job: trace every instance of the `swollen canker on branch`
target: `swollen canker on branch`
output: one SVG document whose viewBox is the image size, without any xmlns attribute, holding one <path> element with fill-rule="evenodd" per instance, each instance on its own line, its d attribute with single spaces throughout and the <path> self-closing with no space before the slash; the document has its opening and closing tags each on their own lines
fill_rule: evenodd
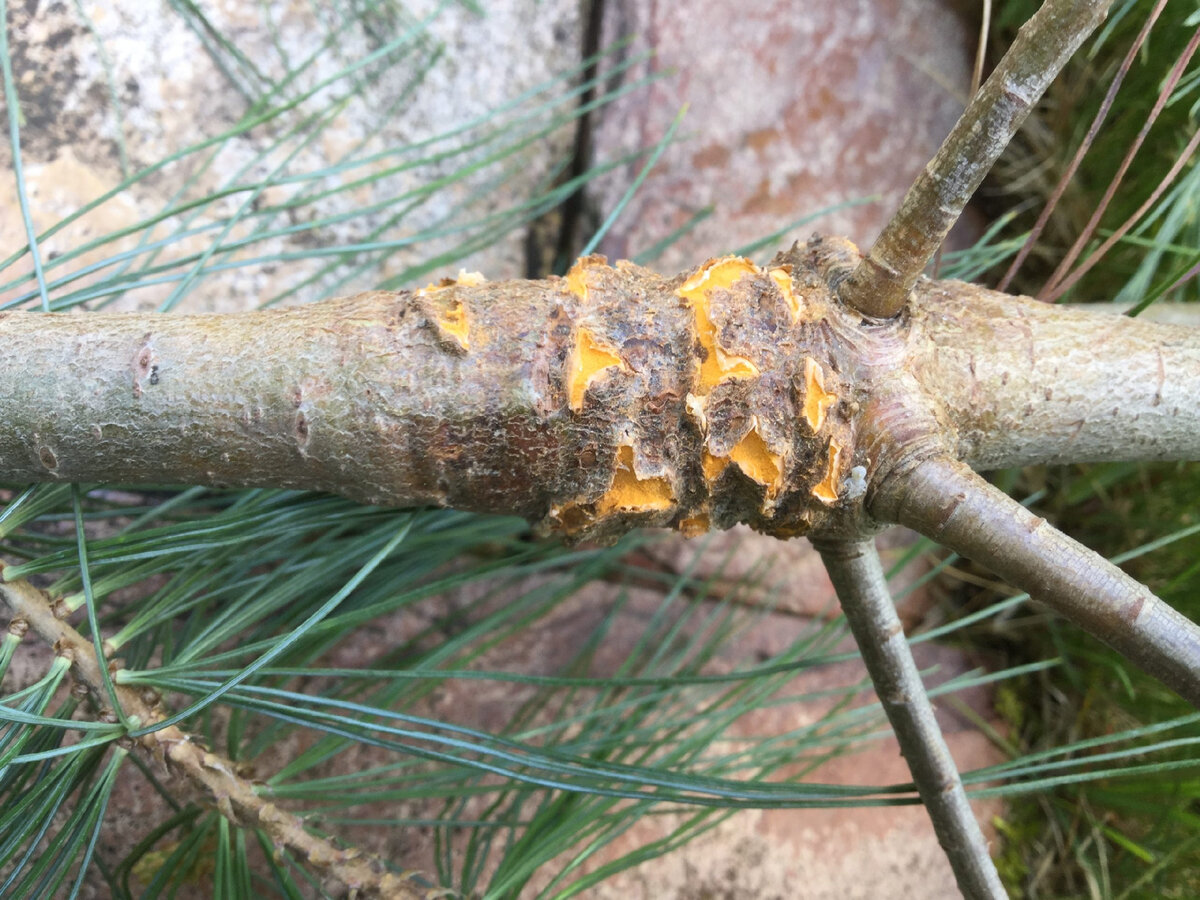
<svg viewBox="0 0 1200 900">
<path fill-rule="evenodd" d="M 834 302 L 821 277 L 802 260 L 763 269 L 740 257 L 719 258 L 675 279 L 596 256 L 580 259 L 565 278 L 490 283 L 472 272 L 411 292 L 372 292 L 312 306 L 224 315 L 88 315 L 83 337 L 78 316 L 10 314 L 0 322 L 5 342 L 70 378 L 22 377 L 0 385 L 6 425 L 0 433 L 0 468 L 8 479 L 264 486 L 328 491 L 375 504 L 410 507 L 432 505 L 523 516 L 572 539 L 611 537 L 637 526 L 674 527 L 690 535 L 743 522 L 779 536 L 803 535 L 862 494 L 842 490 L 852 464 L 853 422 L 838 368 Z"/>
</svg>

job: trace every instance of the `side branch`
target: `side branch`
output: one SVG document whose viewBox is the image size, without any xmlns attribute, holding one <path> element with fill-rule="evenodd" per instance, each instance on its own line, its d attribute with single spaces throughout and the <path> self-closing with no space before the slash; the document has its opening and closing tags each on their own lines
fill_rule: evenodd
<svg viewBox="0 0 1200 900">
<path fill-rule="evenodd" d="M 1072 309 L 1001 294 L 972 285 L 943 281 L 918 284 L 909 311 L 911 366 L 926 393 L 938 399 L 945 418 L 953 427 L 953 453 L 977 471 L 1031 465 L 1078 462 L 1200 459 L 1200 338 L 1200 330 L 1105 313 L 1108 304 Z"/>
<path fill-rule="evenodd" d="M 1038 100 L 1080 44 L 1103 21 L 1112 0 L 1047 0 L 1026 24 L 998 66 L 968 106 L 932 160 L 911 187 L 900 208 L 865 257 L 838 290 L 843 301 L 865 314 L 881 318 L 893 317 L 904 307 L 913 285 L 962 212 L 966 204 Z"/>
<path fill-rule="evenodd" d="M 903 524 L 978 562 L 1087 630 L 1200 708 L 1200 628 L 1123 571 L 1058 530 L 985 481 L 961 462 L 932 458 L 883 488 L 871 507 L 874 514 L 884 520 Z"/>
<path fill-rule="evenodd" d="M 238 775 L 236 763 L 193 742 L 190 736 L 173 725 L 142 735 L 137 742 L 154 758 L 163 760 L 201 792 L 209 804 L 236 825 L 263 830 L 277 847 L 286 848 L 349 888 L 359 896 L 417 900 L 426 895 L 406 877 L 387 872 L 383 862 L 356 849 L 342 849 L 306 830 L 302 819 L 257 796 L 249 781 Z M 91 643 L 57 614 L 52 600 L 43 592 L 22 579 L 0 584 L 0 599 L 11 609 L 15 620 L 23 621 L 44 641 L 69 660 L 77 677 L 99 698 L 106 697 L 100 666 Z M 145 700 L 140 692 L 117 684 L 117 696 L 126 715 L 144 727 L 165 719 L 163 711 Z"/>
<path fill-rule="evenodd" d="M 895 733 L 941 845 L 950 862 L 960 890 L 966 898 L 1002 898 L 1007 896 L 988 852 L 987 844 L 972 812 L 960 778 L 929 701 L 886 584 L 878 554 L 872 541 L 814 542 L 820 552 L 873 683 Z"/>
</svg>

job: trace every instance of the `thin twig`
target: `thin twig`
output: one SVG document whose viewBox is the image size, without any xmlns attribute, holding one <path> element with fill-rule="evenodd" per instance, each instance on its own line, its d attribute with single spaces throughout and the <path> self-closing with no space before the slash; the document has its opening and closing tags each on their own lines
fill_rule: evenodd
<svg viewBox="0 0 1200 900">
<path fill-rule="evenodd" d="M 1116 95 L 1156 21 L 1166 4 L 1167 0 L 1158 0 L 1129 49 L 1110 85 L 1106 94 L 1074 156 L 1064 172 L 1017 255 L 996 288 L 1000 291 L 1006 291 L 1020 268 L 1043 232 L 1050 217 L 1085 156 L 1090 149 L 1115 100 Z"/>
<path fill-rule="evenodd" d="M 1088 631 L 1200 708 L 1200 628 L 1113 564 L 1061 532 L 980 477 L 962 462 L 946 458 L 936 458 L 924 461 L 880 490 L 871 509 L 881 520 L 903 524 L 986 567 Z"/>
<path fill-rule="evenodd" d="M 902 204 L 867 255 L 841 285 L 838 292 L 844 302 L 868 316 L 891 318 L 903 309 L 914 284 L 984 178 L 1040 97 L 1081 43 L 1101 22 L 1113 0 L 1046 0 L 1040 9 L 1023 27 L 1003 59 L 967 107 L 933 159 L 915 181 Z"/>
<path fill-rule="evenodd" d="M 871 540 L 858 541 L 816 542 L 876 691 L 887 714 L 940 843 L 949 860 L 960 888 L 965 898 L 1003 898 L 1007 896 L 988 851 L 987 843 L 972 811 L 957 770 L 936 719 L 889 592 L 876 548 Z"/>
<path fill-rule="evenodd" d="M 341 849 L 328 840 L 308 832 L 302 819 L 258 796 L 250 782 L 238 774 L 236 762 L 209 751 L 176 726 L 168 726 L 136 738 L 143 750 L 200 790 L 209 804 L 234 825 L 265 831 L 276 847 L 287 849 L 347 887 L 359 897 L 410 898 L 445 896 L 441 890 L 426 891 L 410 882 L 415 873 L 398 875 L 388 872 L 382 860 L 355 848 Z M 65 620 L 66 611 L 42 591 L 22 579 L 0 584 L 0 599 L 12 610 L 15 622 L 22 622 L 72 664 L 72 670 L 102 704 L 107 699 L 100 667 L 93 645 Z M 118 685 L 114 688 L 125 714 L 141 728 L 167 718 L 157 701 L 127 686 Z"/>
</svg>

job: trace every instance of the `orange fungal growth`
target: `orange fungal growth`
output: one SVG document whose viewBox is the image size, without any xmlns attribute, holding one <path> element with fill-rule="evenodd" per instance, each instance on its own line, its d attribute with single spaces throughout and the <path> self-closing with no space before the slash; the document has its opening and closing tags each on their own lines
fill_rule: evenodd
<svg viewBox="0 0 1200 900">
<path fill-rule="evenodd" d="M 728 289 L 744 277 L 756 275 L 759 270 L 749 259 L 732 257 L 710 260 L 680 286 L 676 293 L 687 302 L 695 314 L 697 336 L 705 354 L 700 366 L 699 382 L 696 389 L 697 394 L 706 395 L 718 384 L 728 379 L 753 377 L 759 374 L 758 368 L 749 360 L 725 353 L 717 342 L 716 328 L 709 315 L 708 297 L 714 290 Z"/>
<path fill-rule="evenodd" d="M 791 313 L 794 322 L 799 319 L 801 312 L 801 300 L 794 292 L 791 274 L 791 266 L 785 265 L 769 269 L 768 275 L 778 288 Z"/>
<path fill-rule="evenodd" d="M 819 364 L 813 358 L 806 358 L 804 371 L 805 383 L 804 414 L 807 422 L 814 433 L 820 430 L 829 409 L 837 400 L 837 396 L 827 391 L 824 386 L 824 374 Z"/>
<path fill-rule="evenodd" d="M 731 450 L 729 459 L 740 467 L 747 476 L 767 488 L 768 496 L 774 496 L 782 486 L 783 478 L 781 459 L 779 455 L 772 453 L 759 433 L 756 424 Z"/>
<path fill-rule="evenodd" d="M 614 348 L 604 346 L 596 340 L 590 331 L 581 327 L 576 330 L 575 345 L 567 361 L 567 389 L 570 408 L 577 413 L 582 410 L 585 393 L 593 381 L 603 372 L 614 367 L 626 368 L 623 361 Z"/>
<path fill-rule="evenodd" d="M 712 455 L 709 451 L 704 450 L 702 456 L 702 468 L 706 481 L 711 485 L 720 475 L 728 465 L 730 461 L 729 457 L 719 457 Z"/>
<path fill-rule="evenodd" d="M 597 513 L 601 516 L 616 512 L 629 513 L 651 512 L 670 509 L 674 502 L 674 495 L 668 480 L 662 477 L 638 478 L 634 470 L 632 446 L 623 445 L 618 448 L 613 485 L 597 502 Z"/>
<path fill-rule="evenodd" d="M 839 469 L 838 465 L 842 451 L 841 445 L 836 441 L 831 441 L 828 460 L 828 465 L 825 477 L 821 482 L 812 488 L 811 494 L 824 503 L 833 505 L 838 499 Z"/>
<path fill-rule="evenodd" d="M 751 429 L 731 450 L 728 456 L 715 456 L 707 450 L 703 451 L 701 462 L 706 481 L 711 486 L 730 463 L 736 464 L 747 476 L 767 488 L 768 497 L 776 496 L 783 483 L 782 457 L 772 452 L 759 433 L 756 421 Z"/>
<path fill-rule="evenodd" d="M 432 282 L 425 287 L 417 291 L 418 296 L 429 296 L 445 289 L 456 286 L 471 287 L 478 286 L 486 283 L 487 279 L 479 272 L 467 272 L 461 268 L 456 278 L 442 278 L 436 283 Z"/>
<path fill-rule="evenodd" d="M 602 267 L 607 265 L 607 258 L 602 255 L 590 255 L 576 260 L 569 270 L 566 276 L 567 287 L 570 292 L 581 300 L 586 301 L 588 297 L 588 291 L 586 275 L 587 269 L 594 267 Z"/>
<path fill-rule="evenodd" d="M 458 344 L 465 351 L 469 350 L 470 345 L 469 334 L 469 323 L 465 306 L 460 299 L 456 298 L 450 307 L 441 314 L 437 320 L 437 326 L 442 335 Z"/>
<path fill-rule="evenodd" d="M 464 351 L 470 350 L 469 323 L 466 309 L 461 299 L 455 297 L 448 308 L 441 311 L 436 316 L 435 323 L 442 338 L 456 344 Z M 444 278 L 417 291 L 415 296 L 422 297 L 433 296 L 449 288 L 458 286 L 473 287 L 486 283 L 486 279 L 480 272 L 468 272 L 461 268 L 456 278 Z"/>
<path fill-rule="evenodd" d="M 709 517 L 706 513 L 701 512 L 694 515 L 683 518 L 678 523 L 677 528 L 685 538 L 691 538 L 699 536 L 708 532 L 711 528 L 711 521 Z"/>
<path fill-rule="evenodd" d="M 454 284 L 459 286 L 472 287 L 484 284 L 488 280 L 479 272 L 470 272 L 460 269 L 458 275 L 454 281 Z"/>
</svg>

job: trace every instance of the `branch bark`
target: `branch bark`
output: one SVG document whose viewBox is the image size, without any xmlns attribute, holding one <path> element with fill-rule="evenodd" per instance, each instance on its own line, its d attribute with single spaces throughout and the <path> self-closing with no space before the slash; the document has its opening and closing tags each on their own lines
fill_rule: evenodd
<svg viewBox="0 0 1200 900">
<path fill-rule="evenodd" d="M 1105 314 L 1101 310 L 1058 307 L 940 281 L 923 285 L 914 300 L 908 337 L 914 355 L 910 362 L 925 390 L 937 398 L 952 429 L 946 433 L 953 454 L 977 470 L 1075 462 L 1200 459 L 1200 329 Z"/>
<path fill-rule="evenodd" d="M 627 263 L 582 259 L 566 279 L 485 283 L 472 278 L 415 292 L 375 292 L 313 306 L 219 316 L 3 313 L 0 326 L 6 361 L 0 367 L 0 474 L 15 480 L 268 486 L 328 491 L 369 503 L 399 506 L 438 505 L 523 516 L 574 538 L 611 536 L 637 526 L 668 526 L 692 533 L 742 522 L 779 537 L 822 532 L 857 514 L 866 484 L 909 454 L 951 453 L 978 468 L 1070 461 L 1200 459 L 1200 331 L 1050 306 L 956 282 L 921 282 L 906 316 L 867 325 L 829 289 L 830 274 L 860 258 L 850 243 L 818 239 L 762 268 L 736 258 L 710 261 L 693 272 L 669 279 Z"/>
<path fill-rule="evenodd" d="M 950 862 L 960 890 L 967 899 L 1007 897 L 989 853 L 987 844 L 971 809 L 959 775 L 936 719 L 888 590 L 874 541 L 814 541 L 824 562 L 877 693 L 886 712 L 941 845 Z"/>
<path fill-rule="evenodd" d="M 902 204 L 867 255 L 839 287 L 841 299 L 864 314 L 885 319 L 896 315 L 907 303 L 914 284 L 977 188 L 1050 83 L 1087 36 L 1102 22 L 1113 0 L 1047 0 L 1026 24 L 981 90 L 976 94 L 937 153 L 911 187 Z"/>
<path fill-rule="evenodd" d="M 648 524 L 697 531 L 747 521 L 778 534 L 804 533 L 832 509 L 849 462 L 849 413 L 831 411 L 839 385 L 829 357 L 832 335 L 820 324 L 830 297 L 816 274 L 780 265 L 763 270 L 738 257 L 710 261 L 695 272 L 669 279 L 630 264 L 582 259 L 565 279 L 487 283 L 475 275 L 415 292 L 376 292 L 314 306 L 217 316 L 3 314 L 0 334 L 9 363 L 0 367 L 0 470 L 9 479 L 286 487 L 330 491 L 367 503 L 401 506 L 437 505 L 524 516 L 572 536 L 604 536 Z M 34 376 L 20 360 L 38 360 Z"/>
<path fill-rule="evenodd" d="M 1200 628 L 1124 572 L 1058 530 L 991 485 L 960 462 L 937 457 L 918 464 L 913 470 L 879 489 L 871 510 L 883 520 L 903 524 L 978 562 L 1088 631 L 1200 708 Z"/>
<path fill-rule="evenodd" d="M 354 848 L 342 849 L 306 830 L 303 820 L 258 796 L 250 782 L 239 775 L 236 762 L 205 749 L 179 728 L 170 725 L 138 737 L 140 749 L 197 788 L 208 804 L 235 825 L 264 831 L 277 847 L 289 850 L 361 896 L 418 900 L 429 895 L 411 882 L 414 872 L 401 876 L 388 871 L 383 861 Z M 0 584 L 0 599 L 13 612 L 14 622 L 22 622 L 71 663 L 73 673 L 86 685 L 100 704 L 106 704 L 107 696 L 94 646 L 58 614 L 63 611 L 43 592 L 22 579 Z M 140 692 L 117 684 L 116 693 L 124 713 L 143 727 L 162 721 L 167 716 L 157 702 L 148 702 Z"/>
</svg>

